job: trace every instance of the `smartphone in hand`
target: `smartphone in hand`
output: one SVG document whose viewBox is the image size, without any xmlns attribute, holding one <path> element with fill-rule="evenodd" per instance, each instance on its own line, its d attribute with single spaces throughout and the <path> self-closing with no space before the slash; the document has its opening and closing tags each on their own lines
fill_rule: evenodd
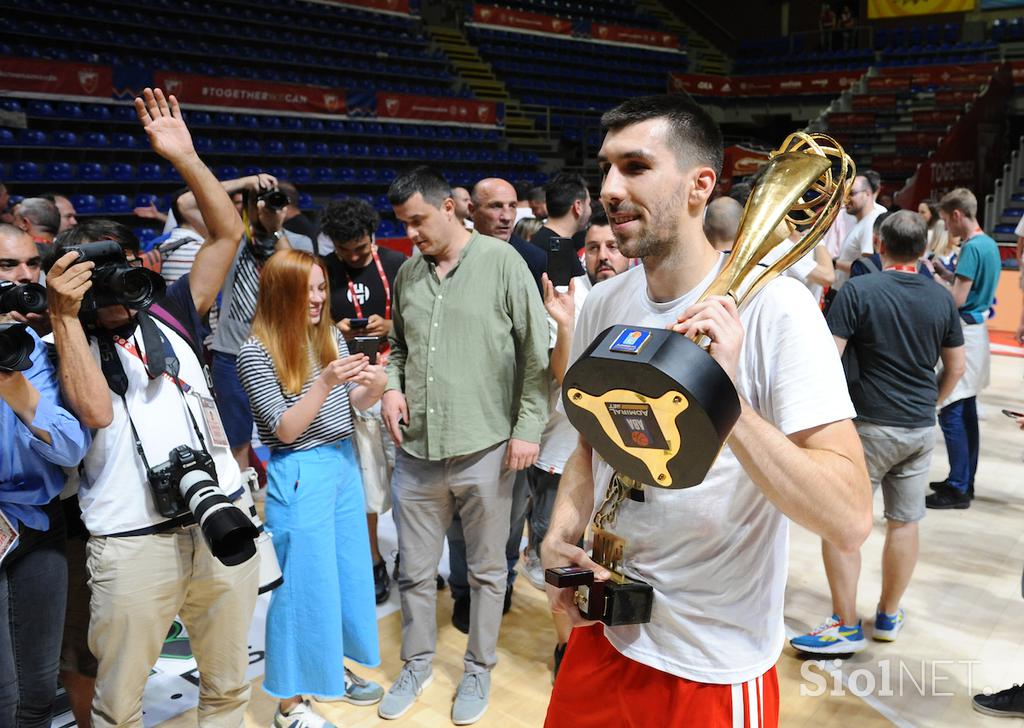
<svg viewBox="0 0 1024 728">
<path fill-rule="evenodd" d="M 548 243 L 546 274 L 554 286 L 568 286 L 574 270 L 574 263 L 578 263 L 578 259 L 572 239 L 560 237 L 551 237 Z"/>
<path fill-rule="evenodd" d="M 381 341 L 381 337 L 375 336 L 356 336 L 349 344 L 350 354 L 364 353 L 368 357 L 369 363 L 373 365 L 377 364 L 377 356 Z"/>
<path fill-rule="evenodd" d="M 368 325 L 368 318 L 350 318 L 349 321 L 349 327 L 354 330 L 357 329 L 365 329 Z"/>
</svg>

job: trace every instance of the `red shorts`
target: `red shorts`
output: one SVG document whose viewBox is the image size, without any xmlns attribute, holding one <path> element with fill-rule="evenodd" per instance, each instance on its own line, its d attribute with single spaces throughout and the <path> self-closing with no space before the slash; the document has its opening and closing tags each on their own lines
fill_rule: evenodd
<svg viewBox="0 0 1024 728">
<path fill-rule="evenodd" d="M 772 668 L 762 676 L 744 683 L 729 685 L 699 683 L 672 675 L 632 660 L 618 652 L 605 637 L 602 624 L 573 629 L 555 684 L 546 717 L 545 728 L 665 728 L 670 727 L 719 728 L 778 728 L 779 690 L 776 669 Z"/>
</svg>

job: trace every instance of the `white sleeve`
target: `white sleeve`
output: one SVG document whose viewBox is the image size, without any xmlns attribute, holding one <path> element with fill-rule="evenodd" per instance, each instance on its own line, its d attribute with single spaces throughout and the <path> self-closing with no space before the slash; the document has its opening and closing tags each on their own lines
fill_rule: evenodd
<svg viewBox="0 0 1024 728">
<path fill-rule="evenodd" d="M 794 279 L 781 277 L 769 285 L 752 305 L 756 307 L 747 326 L 744 354 L 750 379 L 746 384 L 752 397 L 751 405 L 786 435 L 856 416 L 835 342 L 820 311 L 806 288 Z"/>
</svg>

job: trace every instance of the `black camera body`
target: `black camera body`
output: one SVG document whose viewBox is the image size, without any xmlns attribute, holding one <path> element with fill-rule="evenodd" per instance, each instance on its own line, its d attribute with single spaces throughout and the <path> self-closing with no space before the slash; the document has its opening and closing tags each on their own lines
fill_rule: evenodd
<svg viewBox="0 0 1024 728">
<path fill-rule="evenodd" d="M 46 289 L 41 285 L 34 283 L 19 284 L 12 281 L 2 280 L 0 284 L 0 314 L 15 312 L 25 315 L 32 313 L 44 313 L 47 308 L 47 302 Z"/>
<path fill-rule="evenodd" d="M 187 472 L 199 470 L 207 474 L 212 480 L 216 481 L 216 471 L 213 459 L 207 452 L 196 450 L 187 446 L 180 446 L 170 451 L 168 460 L 149 469 L 147 475 L 157 510 L 162 516 L 170 518 L 182 515 L 190 511 L 188 505 L 184 499 L 179 487 L 183 477 Z"/>
<path fill-rule="evenodd" d="M 199 526 L 206 542 L 214 556 L 226 565 L 231 566 L 245 562 L 256 553 L 255 539 L 260 535 L 257 528 L 243 511 L 230 502 L 218 485 L 215 464 L 211 455 L 205 450 L 197 450 L 183 444 L 171 450 L 167 461 L 147 470 L 147 476 L 156 507 L 163 517 L 172 518 L 191 512 Z"/>
<path fill-rule="evenodd" d="M 270 189 L 259 191 L 256 195 L 255 199 L 257 203 L 263 202 L 266 209 L 276 211 L 283 209 L 288 206 L 290 202 L 286 194 L 278 188 L 270 188 Z"/>
<path fill-rule="evenodd" d="M 60 254 L 72 251 L 79 253 L 78 263 L 92 261 L 95 265 L 92 278 L 93 285 L 83 300 L 81 308 L 82 312 L 91 313 L 106 306 L 122 305 L 129 309 L 142 310 L 149 308 L 165 291 L 166 285 L 162 277 L 150 270 L 129 265 L 121 247 L 117 242 L 105 240 L 66 247 Z"/>
</svg>

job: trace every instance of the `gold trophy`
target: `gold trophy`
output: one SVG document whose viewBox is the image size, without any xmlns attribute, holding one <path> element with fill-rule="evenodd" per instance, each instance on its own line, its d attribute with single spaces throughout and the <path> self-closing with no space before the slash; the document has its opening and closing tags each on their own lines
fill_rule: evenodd
<svg viewBox="0 0 1024 728">
<path fill-rule="evenodd" d="M 603 503 L 594 518 L 594 559 L 613 572 L 612 581 L 600 588 L 596 607 L 593 577 L 582 573 L 562 574 L 550 568 L 545 578 L 557 586 L 578 586 L 577 601 L 586 616 L 618 625 L 649 620 L 650 605 L 638 600 L 637 587 L 651 587 L 625 578 L 622 568 L 625 541 L 611 532 L 620 503 L 627 497 L 643 501 L 642 485 L 676 489 L 692 487 L 703 482 L 740 415 L 739 397 L 731 380 L 708 352 L 711 340 L 699 334 L 689 338 L 667 330 L 617 324 L 601 333 L 564 375 L 563 402 L 569 421 L 616 472 Z M 854 163 L 835 140 L 823 134 L 792 133 L 771 156 L 745 207 L 734 246 L 725 265 L 701 298 L 728 294 L 740 308 L 764 286 L 813 249 L 835 219 L 847 197 L 856 173 Z M 617 613 L 612 614 L 617 586 L 627 591 Z M 772 252 L 777 255 L 770 264 L 762 263 Z M 790 241 L 794 232 L 803 233 L 798 242 Z"/>
</svg>

